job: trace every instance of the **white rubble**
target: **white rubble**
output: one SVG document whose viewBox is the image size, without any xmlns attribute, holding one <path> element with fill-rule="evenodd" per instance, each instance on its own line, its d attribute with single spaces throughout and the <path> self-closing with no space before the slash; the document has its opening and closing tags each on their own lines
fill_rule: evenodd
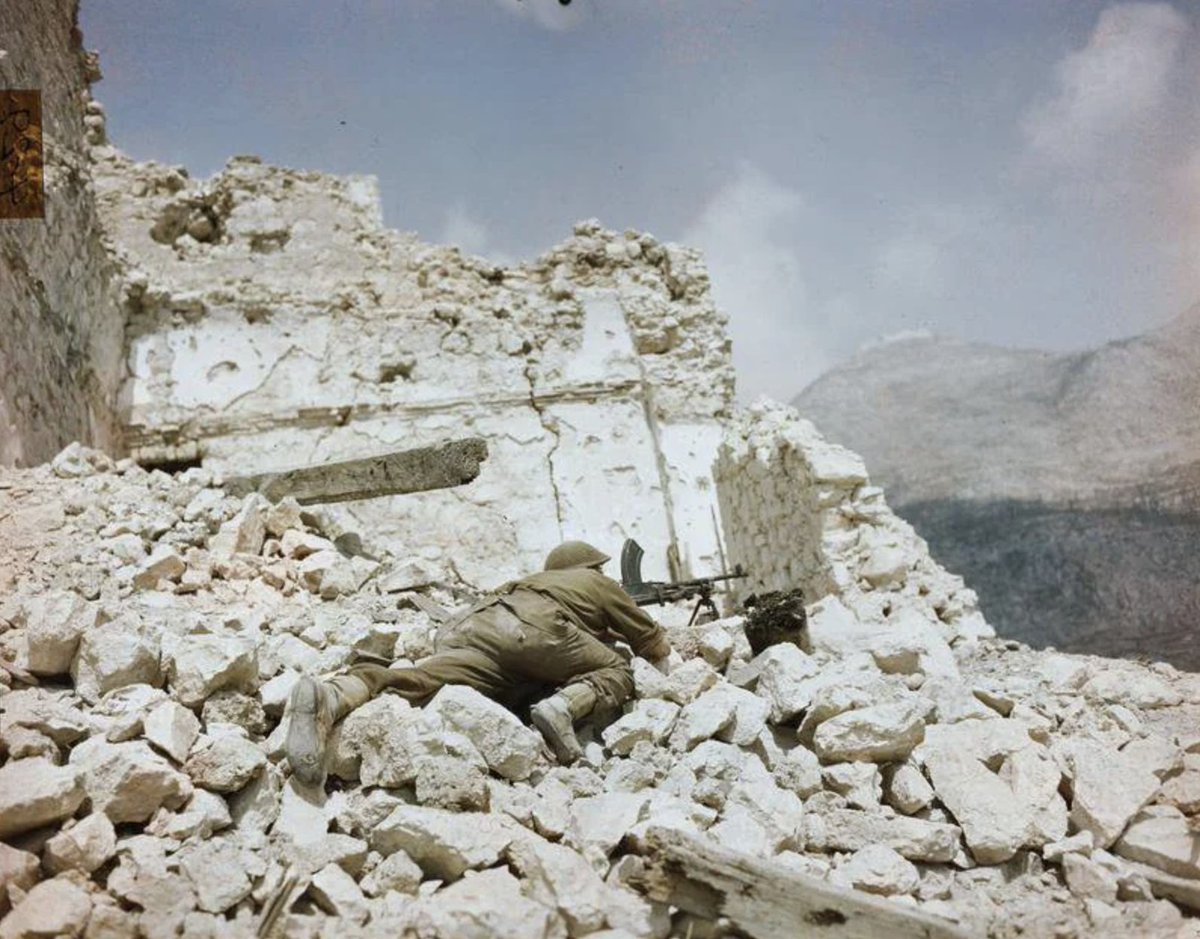
<svg viewBox="0 0 1200 939">
<path fill-rule="evenodd" d="M 38 757 L 11 761 L 0 767 L 0 836 L 5 838 L 72 816 L 82 803 L 86 794 L 83 780 L 77 768 L 58 766 L 46 759 Z"/>
<path fill-rule="evenodd" d="M 520 722 L 513 713 L 466 686 L 451 685 L 441 689 L 425 709 L 426 714 L 439 719 L 449 729 L 467 738 L 487 763 L 489 769 L 506 779 L 517 780 L 528 778 L 541 752 L 542 740 L 538 734 Z"/>
<path fill-rule="evenodd" d="M 187 776 L 177 771 L 144 742 L 134 741 L 113 744 L 101 738 L 93 737 L 75 747 L 71 754 L 69 766 L 82 776 L 84 790 L 94 810 L 104 812 L 115 823 L 148 821 L 160 806 L 175 807 L 183 804 L 192 793 L 192 784 Z"/>
<path fill-rule="evenodd" d="M 883 845 L 868 845 L 855 852 L 845 863 L 838 867 L 835 876 L 837 880 L 864 891 L 887 896 L 911 894 L 916 888 L 921 878 L 916 867 L 893 849 Z"/>
</svg>

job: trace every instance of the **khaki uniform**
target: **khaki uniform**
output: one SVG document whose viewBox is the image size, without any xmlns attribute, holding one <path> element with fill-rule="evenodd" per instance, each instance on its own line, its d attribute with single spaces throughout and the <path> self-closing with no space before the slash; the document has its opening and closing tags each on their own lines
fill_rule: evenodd
<svg viewBox="0 0 1200 939">
<path fill-rule="evenodd" d="M 439 628 L 434 654 L 411 668 L 391 669 L 376 665 L 355 666 L 348 674 L 366 684 L 371 698 L 385 689 L 421 705 L 446 684 L 465 684 L 510 707 L 516 708 L 569 683 L 585 683 L 594 690 L 600 705 L 615 709 L 632 695 L 634 679 L 629 664 L 605 641 L 624 640 L 637 655 L 656 660 L 671 650 L 662 629 L 632 601 L 619 584 L 592 568 L 574 568 L 536 573 L 503 586 Z"/>
</svg>

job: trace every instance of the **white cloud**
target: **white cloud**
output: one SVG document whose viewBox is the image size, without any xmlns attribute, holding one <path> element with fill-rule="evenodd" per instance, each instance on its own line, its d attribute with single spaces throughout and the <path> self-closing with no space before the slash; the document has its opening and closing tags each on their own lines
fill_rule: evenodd
<svg viewBox="0 0 1200 939">
<path fill-rule="evenodd" d="M 704 251 L 716 304 L 729 315 L 740 399 L 749 400 L 762 393 L 782 389 L 798 390 L 831 363 L 814 314 L 800 259 L 797 235 L 804 203 L 799 192 L 777 182 L 749 162 L 740 164 L 732 179 L 719 189 L 682 236 L 682 242 Z"/>
<path fill-rule="evenodd" d="M 1086 47 L 1066 56 L 1057 66 L 1057 87 L 1055 96 L 1029 110 L 1022 127 L 1031 153 L 1054 166 L 1081 167 L 1102 156 L 1114 137 L 1135 129 L 1140 122 L 1154 117 L 1164 104 L 1181 50 L 1190 30 L 1188 21 L 1167 3 L 1121 3 L 1103 10 Z"/>
<path fill-rule="evenodd" d="M 439 239 L 441 243 L 457 246 L 465 254 L 482 257 L 497 265 L 512 266 L 517 262 L 513 256 L 497 247 L 493 242 L 490 230 L 482 220 L 472 215 L 463 203 L 457 203 L 447 210 Z"/>
<path fill-rule="evenodd" d="M 581 6 L 579 2 L 566 6 L 560 4 L 558 0 L 494 0 L 511 15 L 529 19 L 544 28 L 556 31 L 568 30 L 578 24 L 582 17 Z"/>
</svg>

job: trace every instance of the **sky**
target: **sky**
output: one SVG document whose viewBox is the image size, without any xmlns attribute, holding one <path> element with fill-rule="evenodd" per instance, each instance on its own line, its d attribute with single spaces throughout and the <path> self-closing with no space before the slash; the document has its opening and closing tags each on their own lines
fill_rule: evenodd
<svg viewBox="0 0 1200 939">
<path fill-rule="evenodd" d="M 1021 348 L 1077 350 L 1153 328 L 1200 300 L 1200 4 L 1013 0 L 638 0 L 341 0 L 81 0 L 85 45 L 100 52 L 104 79 L 92 92 L 107 108 L 109 138 L 133 157 L 184 165 L 195 178 L 217 173 L 230 155 L 250 153 L 299 169 L 378 176 L 386 224 L 502 262 L 534 257 L 568 236 L 575 221 L 587 218 L 699 247 L 706 255 L 717 303 L 729 316 L 740 399 L 764 393 L 783 401 L 863 347 L 920 332 Z"/>
</svg>

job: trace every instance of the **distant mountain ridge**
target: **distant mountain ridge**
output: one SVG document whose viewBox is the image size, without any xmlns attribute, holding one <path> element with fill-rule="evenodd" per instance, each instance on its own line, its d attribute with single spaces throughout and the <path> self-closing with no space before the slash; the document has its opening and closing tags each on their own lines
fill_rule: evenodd
<svg viewBox="0 0 1200 939">
<path fill-rule="evenodd" d="M 1082 352 L 1065 354 L 1005 349 L 938 338 L 908 339 L 871 348 L 806 388 L 792 403 L 830 438 L 863 454 L 874 478 L 887 488 L 889 502 L 928 539 L 936 557 L 978 589 L 985 613 L 1006 633 L 1033 642 L 1107 654 L 1149 654 L 1191 667 L 1200 664 L 1200 347 L 1200 303 L 1153 331 Z"/>
</svg>

